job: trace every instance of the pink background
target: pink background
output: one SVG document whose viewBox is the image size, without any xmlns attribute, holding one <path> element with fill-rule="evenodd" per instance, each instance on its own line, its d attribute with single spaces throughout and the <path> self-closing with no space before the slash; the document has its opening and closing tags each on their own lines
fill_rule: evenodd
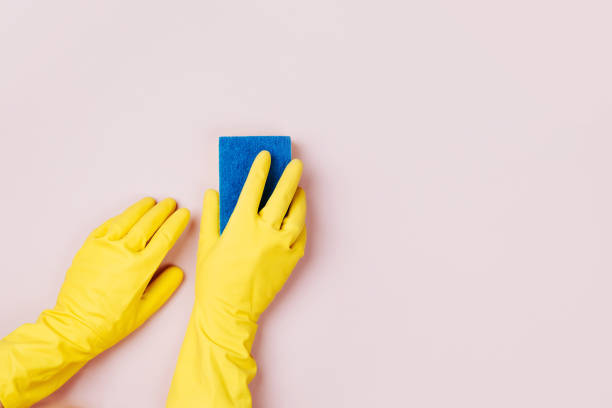
<svg viewBox="0 0 612 408">
<path fill-rule="evenodd" d="M 167 260 L 186 269 L 186 281 L 164 309 L 136 333 L 89 364 L 42 407 L 163 407 L 192 303 L 197 228 L 203 189 L 217 186 L 217 136 L 223 135 L 286 134 L 293 136 L 295 155 L 305 162 L 304 186 L 309 196 L 309 244 L 306 257 L 262 321 L 254 350 L 260 371 L 252 387 L 256 407 L 497 407 L 612 407 L 612 120 L 611 6 L 609 0 L 427 1 L 118 1 L 97 2 L 4 0 L 0 4 L 0 172 L 3 258 L 0 276 L 0 336 L 35 318 L 43 308 L 51 307 L 71 259 L 91 229 L 142 196 L 173 197 L 193 212 L 193 223 Z"/>
</svg>

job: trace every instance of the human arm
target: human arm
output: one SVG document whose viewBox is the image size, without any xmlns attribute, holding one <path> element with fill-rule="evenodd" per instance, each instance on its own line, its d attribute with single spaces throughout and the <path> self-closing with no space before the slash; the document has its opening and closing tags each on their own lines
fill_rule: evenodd
<svg viewBox="0 0 612 408">
<path fill-rule="evenodd" d="M 305 218 L 306 214 L 306 195 L 298 185 L 302 170 L 302 163 L 295 159 L 288 166 L 263 210 L 258 210 L 270 163 L 270 154 L 262 151 L 254 161 L 235 209 L 223 234 L 219 236 L 219 198 L 216 191 L 207 190 L 204 200 L 198 253 L 195 302 L 172 382 L 167 402 L 167 407 L 252 407 L 251 396 L 248 385 L 255 375 L 257 365 L 250 353 L 257 328 L 258 319 L 282 287 L 299 259 L 303 256 L 306 242 Z"/>
<path fill-rule="evenodd" d="M 151 198 L 144 198 L 121 214 L 107 221 L 92 232 L 76 255 L 67 273 L 55 306 L 42 312 L 35 323 L 22 325 L 0 341 L 0 399 L 6 408 L 28 407 L 56 390 L 90 360 L 122 339 L 138 327 L 163 305 L 182 281 L 183 273 L 178 267 L 169 267 L 151 280 L 162 260 L 181 234 L 189 220 L 189 212 L 185 209 L 176 210 L 176 203 L 170 198 L 157 203 Z"/>
</svg>

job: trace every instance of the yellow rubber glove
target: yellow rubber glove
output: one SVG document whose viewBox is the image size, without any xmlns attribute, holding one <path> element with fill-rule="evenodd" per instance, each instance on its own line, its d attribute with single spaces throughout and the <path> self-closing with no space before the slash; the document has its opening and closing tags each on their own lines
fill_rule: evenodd
<svg viewBox="0 0 612 408">
<path fill-rule="evenodd" d="M 306 214 L 306 199 L 304 191 L 298 187 L 303 163 L 294 159 L 287 167 L 265 207 L 257 213 L 270 164 L 270 154 L 264 150 L 255 159 L 234 211 L 222 235 L 219 238 L 219 198 L 216 191 L 210 190 L 205 193 L 198 252 L 195 303 L 173 379 L 167 402 L 167 407 L 251 407 L 251 397 L 248 387 L 256 372 L 256 364 L 250 353 L 259 317 L 282 287 L 299 259 L 303 256 L 306 240 L 305 218 Z"/>
<path fill-rule="evenodd" d="M 0 341 L 0 399 L 6 408 L 28 407 L 55 391 L 93 357 L 116 343 L 133 331 L 161 307 L 181 283 L 184 273 L 177 267 L 168 268 L 151 281 L 160 263 L 190 221 L 188 209 L 177 209 L 175 201 L 167 198 L 156 205 L 152 198 L 145 198 L 129 208 L 123 213 L 105 222 L 91 234 L 76 255 L 63 283 L 55 307 L 41 313 L 36 323 L 23 325 Z"/>
</svg>

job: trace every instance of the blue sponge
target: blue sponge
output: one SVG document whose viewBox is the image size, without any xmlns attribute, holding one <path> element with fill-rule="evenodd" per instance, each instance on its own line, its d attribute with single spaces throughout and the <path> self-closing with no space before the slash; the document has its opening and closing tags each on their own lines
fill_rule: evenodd
<svg viewBox="0 0 612 408">
<path fill-rule="evenodd" d="M 284 169 L 291 160 L 291 140 L 289 136 L 232 136 L 219 138 L 219 178 L 220 200 L 220 231 L 223 231 L 233 211 L 253 161 L 259 152 L 263 150 L 269 151 L 271 155 L 271 166 L 260 205 L 260 209 L 264 206 L 281 176 Z"/>
</svg>

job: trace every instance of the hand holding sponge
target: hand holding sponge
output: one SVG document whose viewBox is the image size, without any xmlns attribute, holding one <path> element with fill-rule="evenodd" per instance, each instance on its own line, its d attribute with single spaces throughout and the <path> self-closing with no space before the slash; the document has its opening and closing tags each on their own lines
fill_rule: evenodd
<svg viewBox="0 0 612 408">
<path fill-rule="evenodd" d="M 294 159 L 287 166 L 265 206 L 259 209 L 271 162 L 270 152 L 263 151 L 255 158 L 234 210 L 221 236 L 219 226 L 219 195 L 211 189 L 205 193 L 198 251 L 195 304 L 178 361 L 167 402 L 168 407 L 251 407 L 251 398 L 248 385 L 256 373 L 256 364 L 250 354 L 258 319 L 284 284 L 299 259 L 303 256 L 306 242 L 306 195 L 298 185 L 302 171 L 302 162 Z"/>
</svg>

